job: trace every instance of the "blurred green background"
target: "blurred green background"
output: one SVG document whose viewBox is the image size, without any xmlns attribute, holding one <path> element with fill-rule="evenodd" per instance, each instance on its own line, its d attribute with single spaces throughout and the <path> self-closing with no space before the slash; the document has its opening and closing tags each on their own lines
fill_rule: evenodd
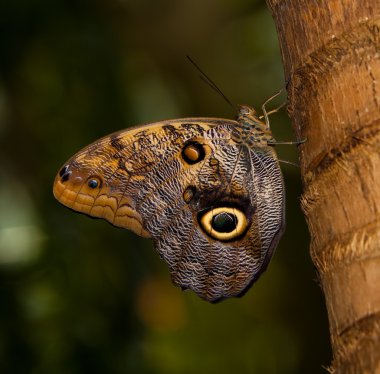
<svg viewBox="0 0 380 374">
<path fill-rule="evenodd" d="M 299 168 L 283 165 L 287 191 L 287 229 L 269 269 L 244 297 L 212 305 L 171 285 L 168 269 L 153 249 L 152 242 L 98 220 L 76 214 L 59 205 L 52 196 L 52 183 L 56 172 L 72 154 L 99 137 L 131 125 L 170 118 L 192 116 L 233 117 L 230 107 L 198 78 L 198 74 L 184 56 L 190 54 L 235 103 L 247 103 L 258 107 L 285 83 L 274 25 L 263 1 L 245 0 L 178 0 L 14 0 L 0 2 L 0 315 L 0 373 L 321 373 L 331 359 L 324 299 L 308 254 L 308 233 L 299 205 L 301 191 Z M 291 140 L 293 136 L 289 121 L 284 112 L 271 116 L 271 125 L 277 139 Z M 293 161 L 297 159 L 295 146 L 278 146 L 281 159 Z"/>
</svg>

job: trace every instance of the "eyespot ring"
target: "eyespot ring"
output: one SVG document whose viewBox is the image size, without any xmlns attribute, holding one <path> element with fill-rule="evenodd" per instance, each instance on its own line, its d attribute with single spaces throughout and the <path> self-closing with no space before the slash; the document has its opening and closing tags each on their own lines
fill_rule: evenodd
<svg viewBox="0 0 380 374">
<path fill-rule="evenodd" d="M 204 146 L 198 142 L 194 141 L 189 141 L 191 142 L 186 143 L 182 149 L 181 155 L 184 161 L 189 164 L 192 165 L 197 163 L 203 160 L 204 159 L 206 154 Z"/>
<path fill-rule="evenodd" d="M 236 239 L 244 234 L 248 226 L 248 220 L 245 213 L 238 208 L 234 207 L 217 207 L 219 208 L 214 208 L 207 211 L 200 217 L 199 222 L 202 228 L 211 238 L 222 241 L 230 241 Z"/>
<path fill-rule="evenodd" d="M 102 182 L 100 178 L 95 176 L 92 176 L 88 178 L 87 182 L 87 186 L 92 189 L 101 188 L 102 184 Z"/>
</svg>

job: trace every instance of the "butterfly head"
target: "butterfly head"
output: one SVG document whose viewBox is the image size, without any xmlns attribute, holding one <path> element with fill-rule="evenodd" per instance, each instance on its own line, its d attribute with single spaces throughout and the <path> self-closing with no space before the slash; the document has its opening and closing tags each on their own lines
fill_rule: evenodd
<svg viewBox="0 0 380 374">
<path fill-rule="evenodd" d="M 246 105 L 239 105 L 238 108 L 238 112 L 236 117 L 239 124 L 253 128 L 259 131 L 265 131 L 267 128 L 266 124 L 260 119 L 256 111 L 252 106 Z"/>
</svg>

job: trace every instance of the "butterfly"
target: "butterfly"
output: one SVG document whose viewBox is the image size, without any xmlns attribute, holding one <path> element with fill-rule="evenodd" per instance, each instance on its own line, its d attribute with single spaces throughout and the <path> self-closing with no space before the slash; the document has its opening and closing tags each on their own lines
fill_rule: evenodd
<svg viewBox="0 0 380 374">
<path fill-rule="evenodd" d="M 105 220 L 118 227 L 129 229 L 141 236 L 153 239 L 155 248 L 168 265 L 173 283 L 185 290 L 189 288 L 206 301 L 215 302 L 231 297 L 242 296 L 266 269 L 285 227 L 285 195 L 283 178 L 274 146 L 278 144 L 299 144 L 303 142 L 275 142 L 270 129 L 268 115 L 280 109 L 283 105 L 269 112 L 265 111 L 265 105 L 281 93 L 282 89 L 263 104 L 263 116 L 259 116 L 251 105 L 234 106 L 219 88 L 188 55 L 189 60 L 200 73 L 203 80 L 237 110 L 236 120 L 213 118 L 187 118 L 162 121 L 123 130 L 102 138 L 84 148 L 66 162 L 55 177 L 53 192 L 58 201 L 72 210 Z"/>
<path fill-rule="evenodd" d="M 284 230 L 284 186 L 282 174 L 274 148 L 275 143 L 267 121 L 263 122 L 251 106 L 239 106 L 237 120 L 210 118 L 187 118 L 162 121 L 120 131 L 96 141 L 83 149 L 67 161 L 57 174 L 53 188 L 54 195 L 59 202 L 75 211 L 106 220 L 115 226 L 129 229 L 141 236 L 153 238 L 155 248 L 168 265 L 173 283 L 183 289 L 191 289 L 203 299 L 212 302 L 244 294 L 265 270 Z"/>
</svg>

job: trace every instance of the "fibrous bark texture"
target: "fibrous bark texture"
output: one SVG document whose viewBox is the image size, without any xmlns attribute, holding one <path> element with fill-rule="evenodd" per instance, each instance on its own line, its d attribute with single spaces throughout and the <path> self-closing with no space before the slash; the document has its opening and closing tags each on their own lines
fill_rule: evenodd
<svg viewBox="0 0 380 374">
<path fill-rule="evenodd" d="M 300 148 L 301 169 L 304 186 L 302 203 L 311 235 L 311 254 L 318 271 L 327 306 L 334 359 L 330 371 L 337 373 L 380 373 L 380 0 L 267 0 L 277 28 L 286 77 L 288 81 L 289 113 L 298 138 L 307 140 Z"/>
</svg>

